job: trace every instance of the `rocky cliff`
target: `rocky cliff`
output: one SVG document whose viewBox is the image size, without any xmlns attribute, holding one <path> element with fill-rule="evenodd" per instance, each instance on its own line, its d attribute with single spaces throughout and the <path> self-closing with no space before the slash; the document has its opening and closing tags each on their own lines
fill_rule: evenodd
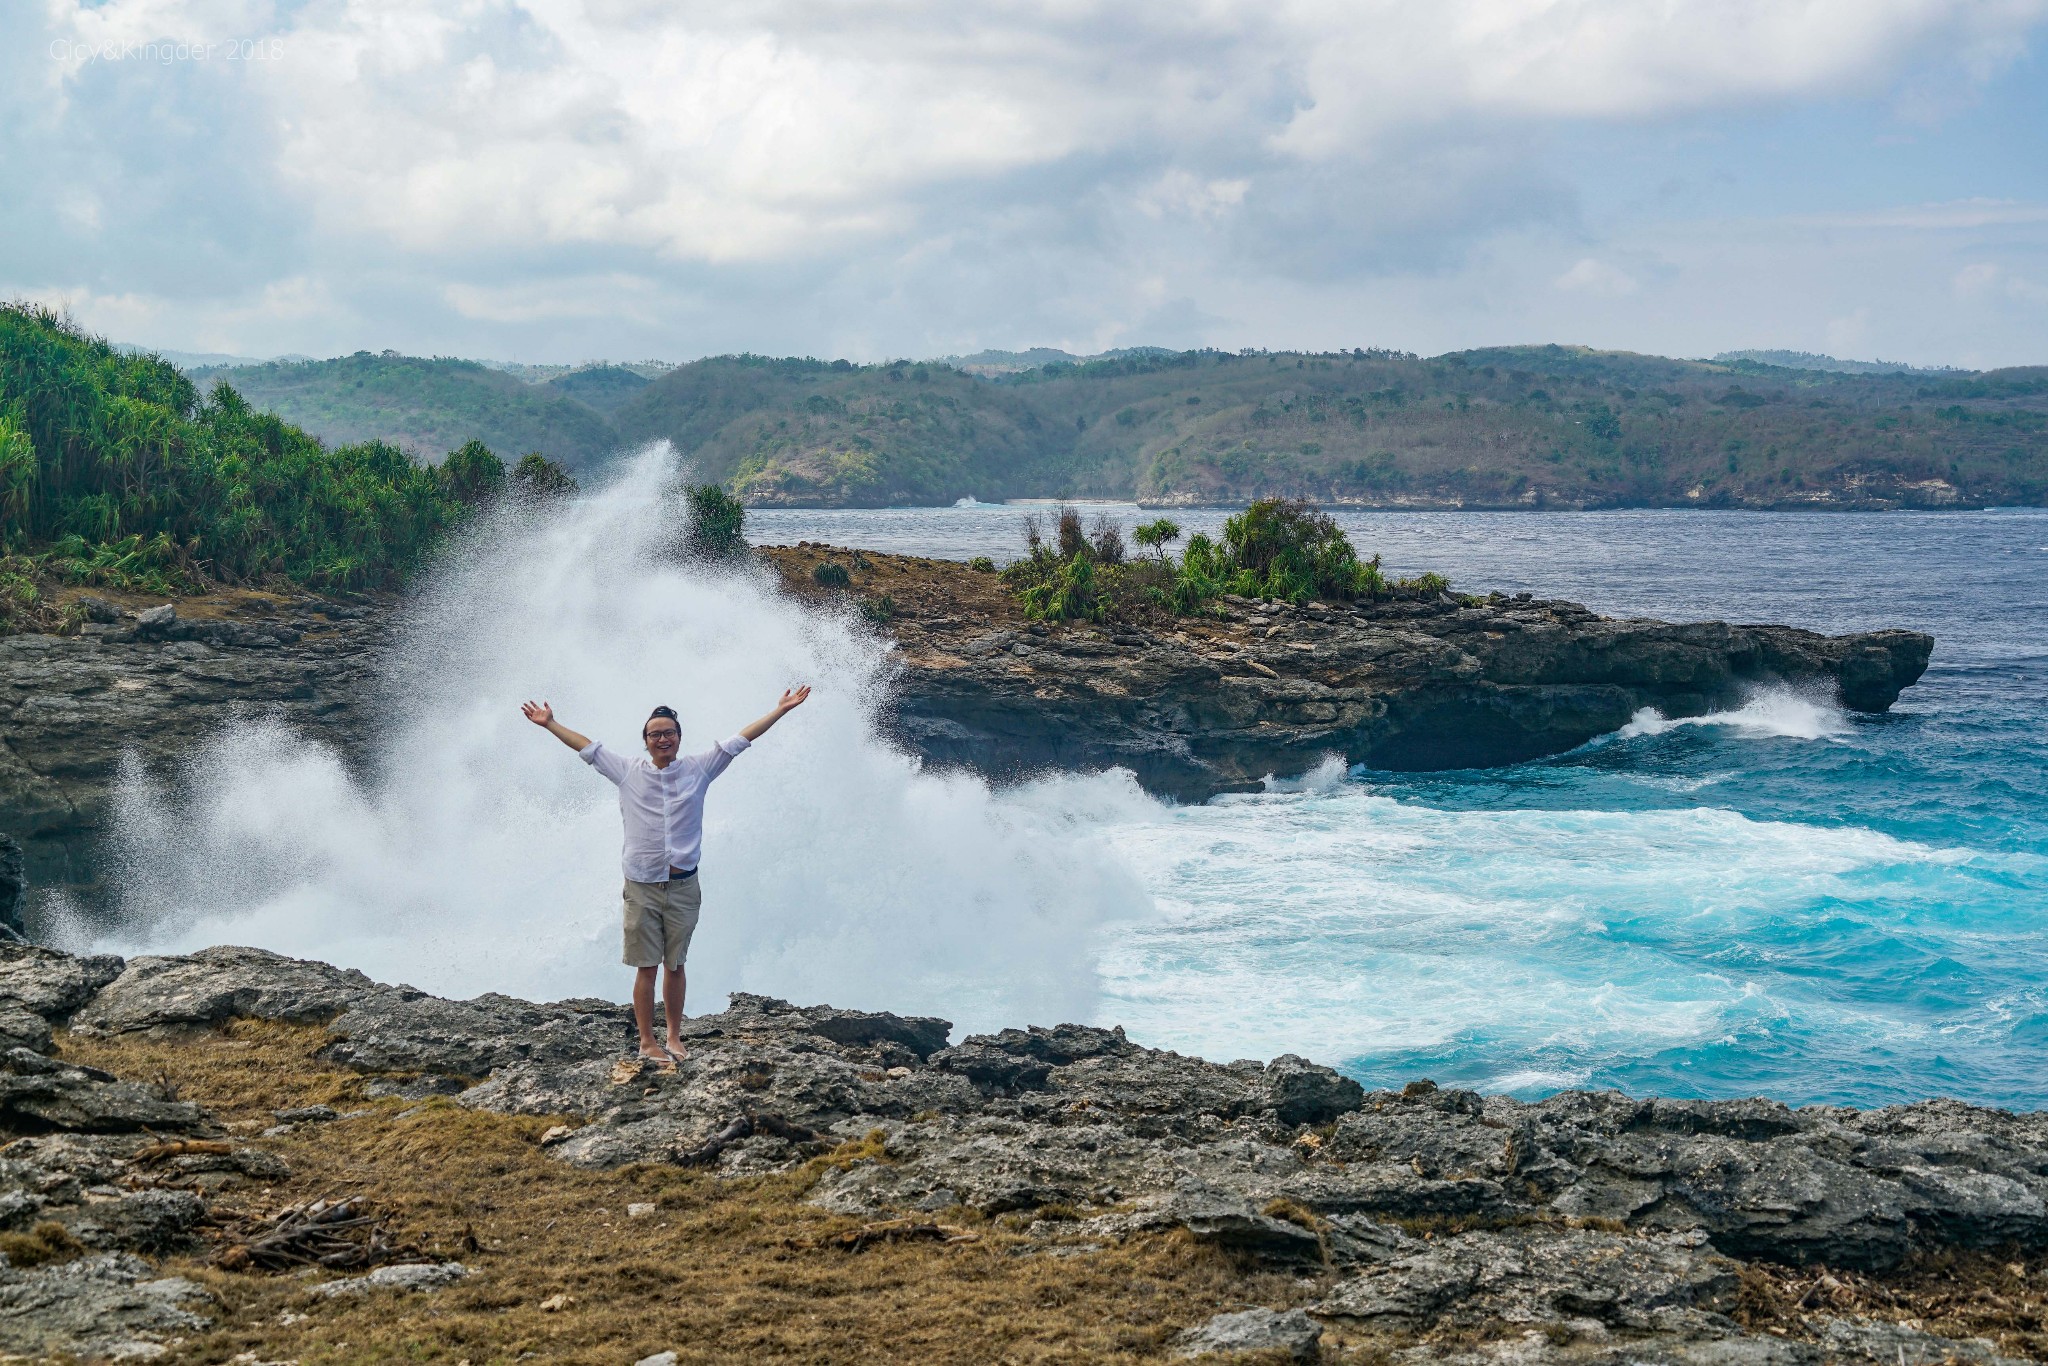
<svg viewBox="0 0 2048 1366">
<path fill-rule="evenodd" d="M 1750 688 L 1776 681 L 1815 688 L 1857 712 L 1884 712 L 1923 674 L 1934 644 L 1930 635 L 1898 629 L 1833 637 L 1788 627 L 1609 619 L 1571 602 L 1514 597 L 1402 599 L 1302 606 L 1226 598 L 1212 616 L 1159 618 L 1117 626 L 1027 622 L 993 577 L 952 563 L 869 554 L 851 591 L 893 600 L 903 665 L 893 721 L 904 743 L 926 756 L 1007 778 L 1049 768 L 1128 767 L 1153 792 L 1190 801 L 1308 770 L 1328 754 L 1391 771 L 1486 767 L 1560 753 L 1622 727 L 1642 707 L 1683 718 L 1736 704 Z M 821 595 L 809 577 L 813 564 L 853 557 L 823 545 L 768 551 L 795 591 Z"/>
<path fill-rule="evenodd" d="M 521 1248 L 555 1189 L 559 1219 L 610 1215 L 663 1172 L 704 1172 L 766 1200 L 681 1253 L 699 1263 L 760 1222 L 787 1227 L 755 1299 L 812 1268 L 844 1317 L 871 1298 L 901 1332 L 905 1279 L 956 1274 L 948 1248 L 977 1243 L 979 1283 L 1028 1278 L 1046 1264 L 1078 1299 L 1142 1248 L 1184 1249 L 1149 1271 L 1172 1282 L 1117 1360 L 1237 1350 L 1419 1363 L 1758 1363 L 2002 1361 L 2044 1345 L 2038 1278 L 2048 1267 L 2048 1118 L 1934 1101 L 1873 1111 L 1568 1092 L 1532 1103 L 1415 1083 L 1377 1092 L 1299 1056 L 1219 1064 L 1144 1047 L 1119 1030 L 1063 1024 L 951 1040 L 947 1022 L 736 995 L 724 1012 L 687 1021 L 679 1067 L 634 1062 L 626 1009 L 603 1001 L 448 1000 L 332 967 L 238 947 L 123 962 L 0 945 L 0 1131 L 0 1229 L 27 1229 L 73 1259 L 47 1269 L 0 1268 L 0 1352 L 133 1354 L 224 1322 L 242 1347 L 300 1348 L 264 1323 L 317 1335 L 342 1296 L 466 1289 L 442 1327 L 480 1359 L 515 1354 L 504 1315 L 523 1298 L 533 1250 Z M 347 1188 L 361 1221 L 420 1165 L 455 1159 L 405 1127 L 423 1115 L 463 1124 L 460 1144 L 489 1148 L 500 1125 L 539 1139 L 532 1167 L 505 1159 L 475 1199 L 460 1255 L 353 1244 L 344 1267 L 399 1263 L 343 1282 L 316 1261 L 284 1314 L 270 1302 L 201 1265 L 256 1277 L 280 1226 L 222 1212 L 240 1200 L 288 1195 L 289 1164 L 321 1170 L 323 1143 L 348 1152 Z M 234 1125 L 165 1089 L 200 1057 L 279 1044 L 305 1049 L 288 1071 L 335 1069 L 357 1081 L 321 1079 L 335 1103 Z M 990 1321 L 965 1337 L 841 1343 L 842 1359 L 983 1360 L 1041 1353 Z M 654 1216 L 721 1198 L 700 1183 L 626 1210 L 608 1240 L 655 1236 Z M 927 1245 L 930 1258 L 874 1283 L 845 1259 L 896 1240 Z M 152 1086 L 79 1061 L 146 1046 L 163 1076 Z M 583 1293 L 637 1294 L 632 1277 L 614 1273 Z M 1925 1288 L 1930 1265 L 1950 1293 L 1938 1315 Z M 609 1357 L 561 1350 L 555 1359 L 633 1360 L 618 1343 Z M 1053 1357 L 1099 1359 L 1070 1339 Z M 521 1191 L 537 1202 L 493 1221 Z M 1995 1343 L 1965 1330 L 2003 1323 Z M 704 1341 L 690 1359 L 728 1359 Z M 381 1314 L 418 1314 L 394 1297 Z"/>
<path fill-rule="evenodd" d="M 366 599 L 350 601 L 235 593 L 171 604 L 89 599 L 95 617 L 75 636 L 28 634 L 0 637 L 0 834 L 10 835 L 21 847 L 28 886 L 89 890 L 101 874 L 94 857 L 124 753 L 149 763 L 185 754 L 235 714 L 279 716 L 347 752 L 357 748 L 377 689 L 374 667 L 388 634 L 391 606 Z"/>
<path fill-rule="evenodd" d="M 1106 627 L 1028 622 L 996 578 L 958 563 L 803 546 L 763 551 L 791 591 L 830 607 L 888 599 L 901 665 L 887 722 L 898 740 L 933 763 L 965 765 L 1002 780 L 1050 768 L 1129 767 L 1152 792 L 1191 801 L 1309 770 L 1329 754 L 1387 769 L 1440 769 L 1504 764 L 1565 751 L 1625 724 L 1640 707 L 1687 717 L 1738 702 L 1745 689 L 1777 680 L 1822 689 L 1857 711 L 1882 712 L 1923 673 L 1934 642 L 1928 635 L 1898 630 L 1832 637 L 1786 627 L 1606 619 L 1574 603 L 1503 597 L 1292 606 L 1226 600 L 1214 615 Z M 22 846 L 28 885 L 90 893 L 99 876 L 99 837 L 124 753 L 152 763 L 184 754 L 234 714 L 275 714 L 352 755 L 367 741 L 367 718 L 379 700 L 377 665 L 399 604 L 239 593 L 127 611 L 104 602 L 80 635 L 0 637 L 0 830 Z M 854 566 L 848 592 L 819 589 L 810 570 L 825 558 Z"/>
</svg>

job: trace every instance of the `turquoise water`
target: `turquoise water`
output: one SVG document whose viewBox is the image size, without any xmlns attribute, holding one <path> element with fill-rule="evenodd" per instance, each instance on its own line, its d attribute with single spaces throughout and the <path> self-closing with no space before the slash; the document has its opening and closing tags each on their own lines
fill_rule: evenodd
<svg viewBox="0 0 2048 1366">
<path fill-rule="evenodd" d="M 1375 1084 L 1417 1077 L 1528 1096 L 1588 1084 L 1648 1093 L 1874 1104 L 1941 1094 L 2020 1108 L 2048 1106 L 2048 568 L 2048 512 L 1939 514 L 1345 514 L 1353 540 L 1400 572 L 1434 567 L 1463 587 L 1569 596 L 1612 614 L 1786 622 L 1834 632 L 1895 624 L 1931 631 L 1939 642 L 1927 677 L 1886 717 L 1856 716 L 1781 689 L 1704 723 L 1668 725 L 1653 716 L 1571 754 L 1509 769 L 1418 776 L 1326 769 L 1268 792 L 1185 808 L 1110 800 L 1078 817 L 1135 869 L 1157 905 L 1151 917 L 1105 926 L 1095 950 L 1106 993 L 1099 1012 L 1147 1042 L 1220 1057 L 1305 1052 Z M 755 513 L 749 527 L 764 543 L 810 539 L 951 556 L 1014 551 L 1016 509 Z M 1220 522 L 1222 513 L 1176 515 L 1189 530 Z"/>
</svg>

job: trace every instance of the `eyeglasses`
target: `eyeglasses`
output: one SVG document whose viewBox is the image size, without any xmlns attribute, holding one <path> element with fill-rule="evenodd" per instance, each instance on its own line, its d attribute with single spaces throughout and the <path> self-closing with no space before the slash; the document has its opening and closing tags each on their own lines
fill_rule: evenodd
<svg viewBox="0 0 2048 1366">
<path fill-rule="evenodd" d="M 679 731 L 673 730 L 643 732 L 643 738 L 647 743 L 674 742 L 679 739 Z"/>
</svg>

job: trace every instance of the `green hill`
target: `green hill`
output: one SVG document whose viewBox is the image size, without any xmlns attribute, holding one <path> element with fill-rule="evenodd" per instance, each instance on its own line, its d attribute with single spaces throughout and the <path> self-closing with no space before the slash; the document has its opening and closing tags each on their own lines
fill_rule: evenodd
<svg viewBox="0 0 2048 1366">
<path fill-rule="evenodd" d="M 1391 507 L 1844 506 L 2038 504 L 2048 500 L 2048 369 L 1942 374 L 1858 374 L 1546 347 L 1489 348 L 1426 360 L 1394 353 L 1264 354 L 1134 352 L 1079 364 L 1053 363 L 987 379 L 911 362 L 872 366 L 727 356 L 678 367 L 617 410 L 619 433 L 633 442 L 665 436 L 752 503 L 943 503 L 961 496 L 1119 496 L 1159 503 L 1240 502 L 1273 495 Z"/>
<path fill-rule="evenodd" d="M 361 352 L 337 359 L 192 370 L 189 376 L 200 385 L 225 378 L 251 402 L 333 445 L 380 439 L 427 459 L 474 439 L 508 455 L 538 450 L 573 470 L 591 467 L 612 451 L 617 442 L 609 420 L 586 400 L 589 395 L 563 385 L 573 374 L 539 385 L 472 361 Z"/>
<path fill-rule="evenodd" d="M 2048 369 L 1940 373 L 1876 367 L 1837 371 L 1728 356 L 1709 363 L 1551 345 L 1484 349 L 1425 359 L 1393 352 L 1285 353 L 1168 352 L 1142 347 L 1074 363 L 1049 350 L 961 357 L 960 366 L 722 356 L 675 367 L 536 368 L 528 380 L 476 363 L 377 354 L 222 371 L 255 403 L 335 443 L 376 437 L 422 453 L 477 439 L 507 454 L 535 449 L 584 472 L 620 448 L 664 438 L 749 502 L 775 504 L 948 503 L 962 496 L 1116 496 L 1158 503 L 1241 502 L 1272 495 L 1391 507 L 1594 507 L 1635 505 L 1793 507 L 1961 506 L 2048 503 Z"/>
</svg>

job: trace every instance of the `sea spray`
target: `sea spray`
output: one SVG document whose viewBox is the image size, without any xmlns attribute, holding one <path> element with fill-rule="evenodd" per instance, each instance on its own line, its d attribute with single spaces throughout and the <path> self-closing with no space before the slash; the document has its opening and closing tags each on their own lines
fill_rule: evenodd
<svg viewBox="0 0 2048 1366">
<path fill-rule="evenodd" d="M 700 751 L 764 712 L 785 685 L 812 682 L 814 698 L 731 766 L 707 797 L 704 919 L 691 953 L 692 1007 L 712 1010 L 733 989 L 846 1005 L 944 1014 L 968 1027 L 1093 1017 L 1098 991 L 1092 936 L 1103 922 L 1145 911 L 1148 897 L 1120 859 L 1069 812 L 1145 802 L 1119 775 L 1060 780 L 1072 797 L 1004 798 L 971 776 L 930 774 L 877 737 L 889 670 L 886 646 L 848 618 L 806 610 L 776 591 L 764 571 L 694 567 L 669 560 L 673 455 L 662 445 L 631 459 L 613 485 L 549 517 L 504 510 L 455 550 L 411 609 L 382 681 L 389 706 L 366 773 L 351 773 L 329 737 L 257 718 L 228 728 L 176 773 L 156 778 L 130 766 L 115 821 L 124 920 L 105 946 L 130 953 L 236 941 L 335 962 L 448 995 L 495 990 L 536 999 L 623 995 L 618 903 L 620 830 L 614 789 L 516 709 L 528 697 L 551 700 L 565 725 L 635 753 L 640 723 L 657 702 L 680 710 L 686 747 Z"/>
<path fill-rule="evenodd" d="M 1643 708 L 1614 736 L 1623 740 L 1662 734 L 1679 727 L 1694 726 L 1725 727 L 1745 737 L 1814 740 L 1839 738 L 1849 733 L 1851 725 L 1846 711 L 1834 700 L 1781 684 L 1756 689 L 1738 708 L 1682 718 L 1668 718 L 1654 708 Z"/>
</svg>

